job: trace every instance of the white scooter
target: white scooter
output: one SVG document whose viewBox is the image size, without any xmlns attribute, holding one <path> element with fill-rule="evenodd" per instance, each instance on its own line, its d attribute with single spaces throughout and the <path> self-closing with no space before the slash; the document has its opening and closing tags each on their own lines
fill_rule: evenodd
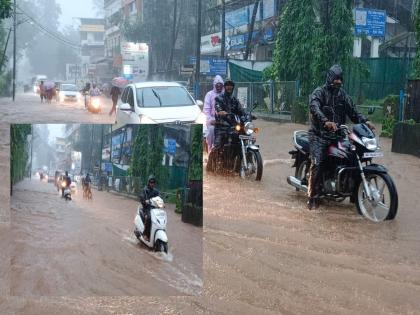
<svg viewBox="0 0 420 315">
<path fill-rule="evenodd" d="M 166 233 L 167 215 L 165 209 L 164 211 L 165 206 L 164 201 L 159 196 L 154 198 L 150 199 L 150 204 L 151 208 L 150 213 L 151 217 L 150 240 L 146 241 L 143 236 L 145 228 L 145 217 L 141 204 L 138 208 L 136 216 L 134 222 L 135 226 L 134 233 L 137 238 L 143 243 L 150 248 L 152 248 L 156 251 L 168 253 L 168 238 Z"/>
<path fill-rule="evenodd" d="M 71 201 L 72 199 L 71 195 L 71 191 L 70 187 L 67 187 L 67 185 L 65 181 L 62 181 L 61 185 L 64 190 L 64 199 L 67 201 Z"/>
</svg>

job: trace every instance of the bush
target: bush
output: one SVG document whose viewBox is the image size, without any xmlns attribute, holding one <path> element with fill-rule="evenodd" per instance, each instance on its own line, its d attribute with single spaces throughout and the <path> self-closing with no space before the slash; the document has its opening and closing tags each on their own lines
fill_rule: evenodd
<svg viewBox="0 0 420 315">
<path fill-rule="evenodd" d="M 396 122 L 395 118 L 391 116 L 386 116 L 383 121 L 382 126 L 382 131 L 381 136 L 384 137 L 392 138 L 393 136 L 394 129 Z"/>
<path fill-rule="evenodd" d="M 292 105 L 291 109 L 291 113 L 292 121 L 295 123 L 300 123 L 304 124 L 308 121 L 309 113 L 309 108 L 307 102 L 300 98 Z"/>
<path fill-rule="evenodd" d="M 383 101 L 383 112 L 384 116 L 386 116 L 390 115 L 396 119 L 398 119 L 398 112 L 399 100 L 399 96 L 397 95 L 388 95 Z"/>
</svg>

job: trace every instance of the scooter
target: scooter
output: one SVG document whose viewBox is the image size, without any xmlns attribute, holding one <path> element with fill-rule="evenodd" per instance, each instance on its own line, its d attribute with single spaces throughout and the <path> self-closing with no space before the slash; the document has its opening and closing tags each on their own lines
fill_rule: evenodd
<svg viewBox="0 0 420 315">
<path fill-rule="evenodd" d="M 143 236 L 145 229 L 145 216 L 141 204 L 138 208 L 136 216 L 134 222 L 135 226 L 134 233 L 138 240 L 145 244 L 146 246 L 155 250 L 155 251 L 168 253 L 168 238 L 166 233 L 167 215 L 165 209 L 164 211 L 165 206 L 164 201 L 159 196 L 154 198 L 150 199 L 150 204 L 151 208 L 150 212 L 151 218 L 151 224 L 149 241 L 146 241 Z"/>
<path fill-rule="evenodd" d="M 66 201 L 70 201 L 72 200 L 71 191 L 70 186 L 69 188 L 64 180 L 61 184 L 62 188 L 64 188 L 64 198 Z"/>
</svg>

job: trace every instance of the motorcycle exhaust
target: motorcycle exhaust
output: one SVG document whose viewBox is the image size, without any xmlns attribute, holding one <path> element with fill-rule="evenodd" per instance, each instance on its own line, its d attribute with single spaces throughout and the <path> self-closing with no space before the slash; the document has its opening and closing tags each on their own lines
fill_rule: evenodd
<svg viewBox="0 0 420 315">
<path fill-rule="evenodd" d="M 302 185 L 300 180 L 293 176 L 289 176 L 287 179 L 288 184 L 289 184 L 294 187 L 302 191 L 307 193 L 308 191 L 308 187 L 306 185 Z"/>
</svg>

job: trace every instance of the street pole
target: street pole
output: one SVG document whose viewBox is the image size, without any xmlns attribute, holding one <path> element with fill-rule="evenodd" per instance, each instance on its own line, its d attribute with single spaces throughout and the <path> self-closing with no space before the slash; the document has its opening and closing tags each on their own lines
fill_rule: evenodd
<svg viewBox="0 0 420 315">
<path fill-rule="evenodd" d="M 226 33 L 226 25 L 225 21 L 226 17 L 226 11 L 225 0 L 221 0 L 222 6 L 222 29 L 221 48 L 221 57 L 224 58 L 225 56 L 225 51 Z"/>
<path fill-rule="evenodd" d="M 31 150 L 30 167 L 30 180 L 32 177 L 32 169 L 33 153 L 33 142 L 34 138 L 33 125 L 31 125 Z"/>
<path fill-rule="evenodd" d="M 202 21 L 201 17 L 202 13 L 202 0 L 198 0 L 197 21 L 197 42 L 196 53 L 195 84 L 195 99 L 198 99 L 200 94 L 200 77 L 201 49 L 201 27 Z"/>
<path fill-rule="evenodd" d="M 16 4 L 16 0 L 14 0 L 14 15 L 13 19 L 14 31 L 14 38 L 13 57 L 13 97 L 12 95 L 13 101 L 15 101 L 16 89 L 16 60 L 17 46 L 16 42 L 17 36 L 17 15 Z"/>
</svg>

